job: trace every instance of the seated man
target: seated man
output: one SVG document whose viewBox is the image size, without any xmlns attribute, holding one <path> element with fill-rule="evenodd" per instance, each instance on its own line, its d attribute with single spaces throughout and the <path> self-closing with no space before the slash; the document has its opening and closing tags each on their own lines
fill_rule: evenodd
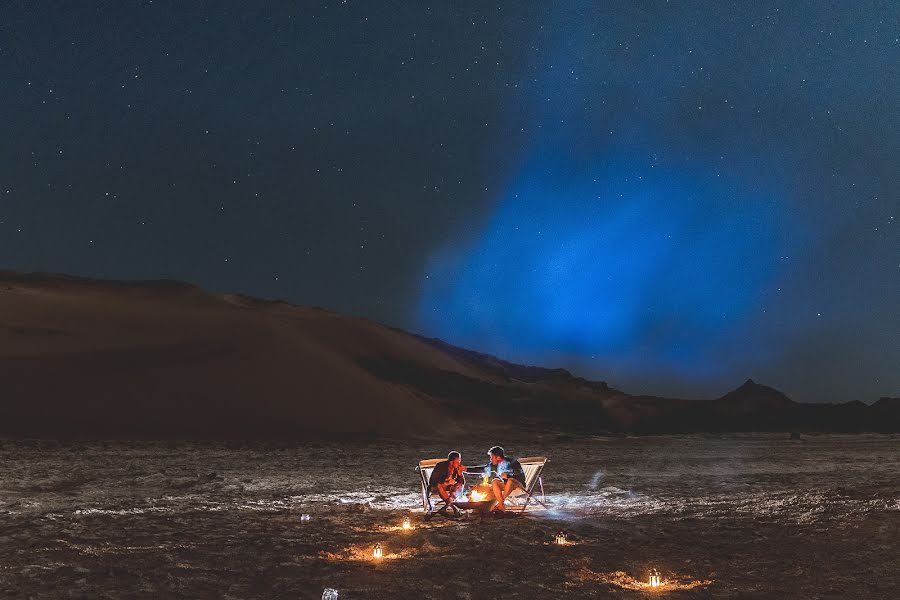
<svg viewBox="0 0 900 600">
<path fill-rule="evenodd" d="M 446 504 L 438 512 L 446 514 L 447 509 L 451 508 L 456 516 L 460 512 L 454 503 L 457 493 L 465 484 L 464 472 L 465 468 L 461 463 L 461 456 L 459 452 L 451 451 L 447 459 L 436 464 L 429 479 L 429 494 L 436 491 Z"/>
<path fill-rule="evenodd" d="M 490 511 L 505 511 L 505 500 L 515 488 L 525 489 L 525 473 L 520 463 L 514 458 L 506 458 L 504 449 L 499 446 L 494 446 L 488 452 L 491 461 L 485 465 L 471 468 L 470 473 L 482 472 L 485 480 L 490 482 L 496 504 Z"/>
</svg>

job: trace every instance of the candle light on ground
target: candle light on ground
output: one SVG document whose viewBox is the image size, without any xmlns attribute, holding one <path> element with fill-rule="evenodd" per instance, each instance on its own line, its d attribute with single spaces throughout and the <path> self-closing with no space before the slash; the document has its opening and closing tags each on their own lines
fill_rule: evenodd
<svg viewBox="0 0 900 600">
<path fill-rule="evenodd" d="M 700 579 L 687 574 L 669 573 L 669 576 L 664 579 L 656 569 L 651 570 L 650 575 L 658 577 L 658 584 L 653 584 L 645 571 L 639 578 L 623 571 L 601 572 L 595 572 L 587 568 L 583 567 L 569 574 L 570 580 L 583 582 L 592 581 L 597 582 L 620 589 L 647 592 L 659 593 L 704 588 L 713 585 L 715 581 L 708 579 Z"/>
</svg>

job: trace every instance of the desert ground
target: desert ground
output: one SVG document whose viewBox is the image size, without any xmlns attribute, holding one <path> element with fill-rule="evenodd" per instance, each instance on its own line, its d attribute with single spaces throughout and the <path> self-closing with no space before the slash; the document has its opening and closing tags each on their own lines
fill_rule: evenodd
<svg viewBox="0 0 900 600">
<path fill-rule="evenodd" d="M 492 437 L 485 431 L 440 441 L 283 445 L 252 443 L 3 440 L 0 446 L 0 597 L 14 598 L 321 598 L 324 588 L 338 589 L 340 599 L 625 598 L 894 598 L 900 582 L 900 440 L 894 435 L 824 435 L 789 441 L 786 435 L 764 434 L 576 438 L 555 434 Z M 511 454 L 549 456 L 544 481 L 549 510 L 533 510 L 518 518 L 423 519 L 415 463 L 457 448 L 468 465 L 478 463 L 493 443 L 503 443 Z M 658 569 L 665 583 L 656 591 L 645 586 L 650 568 Z M 553 545 L 554 534 L 562 528 L 568 535 L 568 545 Z M 376 563 L 370 556 L 377 542 L 386 556 Z M 404 532 L 399 523 L 409 515 L 414 529 Z"/>
</svg>

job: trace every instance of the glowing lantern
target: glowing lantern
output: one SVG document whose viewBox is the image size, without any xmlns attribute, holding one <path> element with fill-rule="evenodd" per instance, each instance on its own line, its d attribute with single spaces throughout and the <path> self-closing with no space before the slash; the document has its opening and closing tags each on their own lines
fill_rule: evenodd
<svg viewBox="0 0 900 600">
<path fill-rule="evenodd" d="M 651 570 L 649 578 L 649 587 L 659 587 L 661 584 L 661 578 L 658 570 L 654 568 Z"/>
<path fill-rule="evenodd" d="M 558 531 L 555 537 L 555 543 L 558 545 L 565 545 L 567 542 L 567 538 L 565 533 L 563 530 L 559 530 L 561 531 Z"/>
<path fill-rule="evenodd" d="M 404 530 L 408 530 L 412 528 L 411 521 L 409 517 L 404 517 L 404 518 L 402 522 L 402 527 Z"/>
<path fill-rule="evenodd" d="M 338 600 L 339 596 L 338 591 L 332 588 L 327 588 L 323 591 L 322 600 Z"/>
<path fill-rule="evenodd" d="M 383 550 L 380 544 L 380 543 L 375 545 L 373 552 L 373 558 L 377 560 L 377 559 L 381 559 L 383 556 Z"/>
</svg>

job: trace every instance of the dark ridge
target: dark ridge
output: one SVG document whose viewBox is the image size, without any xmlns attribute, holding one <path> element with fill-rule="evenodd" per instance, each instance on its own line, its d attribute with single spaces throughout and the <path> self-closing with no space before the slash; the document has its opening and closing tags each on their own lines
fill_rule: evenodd
<svg viewBox="0 0 900 600">
<path fill-rule="evenodd" d="M 881 410 L 900 410 L 900 397 L 880 397 L 872 406 Z"/>
<path fill-rule="evenodd" d="M 781 392 L 768 386 L 758 384 L 750 378 L 739 387 L 719 398 L 715 402 L 722 404 L 737 404 L 743 406 L 745 410 L 754 406 L 765 406 L 774 409 L 781 409 L 797 404 Z"/>
<path fill-rule="evenodd" d="M 565 383 L 605 392 L 618 392 L 602 381 L 593 381 L 574 376 L 568 370 L 561 368 L 549 368 L 517 364 L 504 360 L 492 355 L 458 347 L 437 338 L 431 338 L 410 334 L 424 341 L 463 361 L 500 375 L 510 380 L 533 384 L 545 382 L 552 383 Z"/>
<path fill-rule="evenodd" d="M 43 288 L 56 288 L 75 287 L 116 290 L 135 289 L 168 292 L 187 292 L 195 294 L 208 294 L 203 290 L 195 285 L 178 280 L 168 279 L 140 280 L 114 280 L 85 277 L 58 273 L 40 272 L 21 273 L 9 270 L 0 270 L 0 285 L 16 284 L 33 286 Z"/>
<path fill-rule="evenodd" d="M 564 390 L 530 387 L 523 382 L 512 380 L 507 383 L 496 383 L 464 375 L 456 372 L 424 366 L 415 362 L 366 358 L 357 361 L 360 366 L 380 379 L 415 390 L 419 394 L 439 400 L 448 412 L 463 421 L 494 421 L 498 416 L 509 421 L 558 426 L 581 433 L 617 431 L 621 429 L 616 420 L 598 408 L 597 397 L 573 398 Z"/>
<path fill-rule="evenodd" d="M 0 271 L 0 333 L 7 345 L 0 366 L 0 432 L 13 435 L 250 438 L 260 439 L 428 434 L 449 424 L 518 427 L 590 434 L 768 431 L 775 432 L 900 432 L 900 398 L 882 397 L 870 407 L 859 401 L 836 404 L 799 404 L 778 390 L 750 379 L 716 400 L 689 400 L 627 395 L 603 382 L 576 377 L 566 369 L 522 365 L 357 317 L 238 294 L 212 295 L 193 285 L 175 281 L 111 281 L 57 274 Z M 54 289 L 52 294 L 3 293 L 17 286 Z M 295 310 L 309 319 L 282 318 Z"/>
</svg>

